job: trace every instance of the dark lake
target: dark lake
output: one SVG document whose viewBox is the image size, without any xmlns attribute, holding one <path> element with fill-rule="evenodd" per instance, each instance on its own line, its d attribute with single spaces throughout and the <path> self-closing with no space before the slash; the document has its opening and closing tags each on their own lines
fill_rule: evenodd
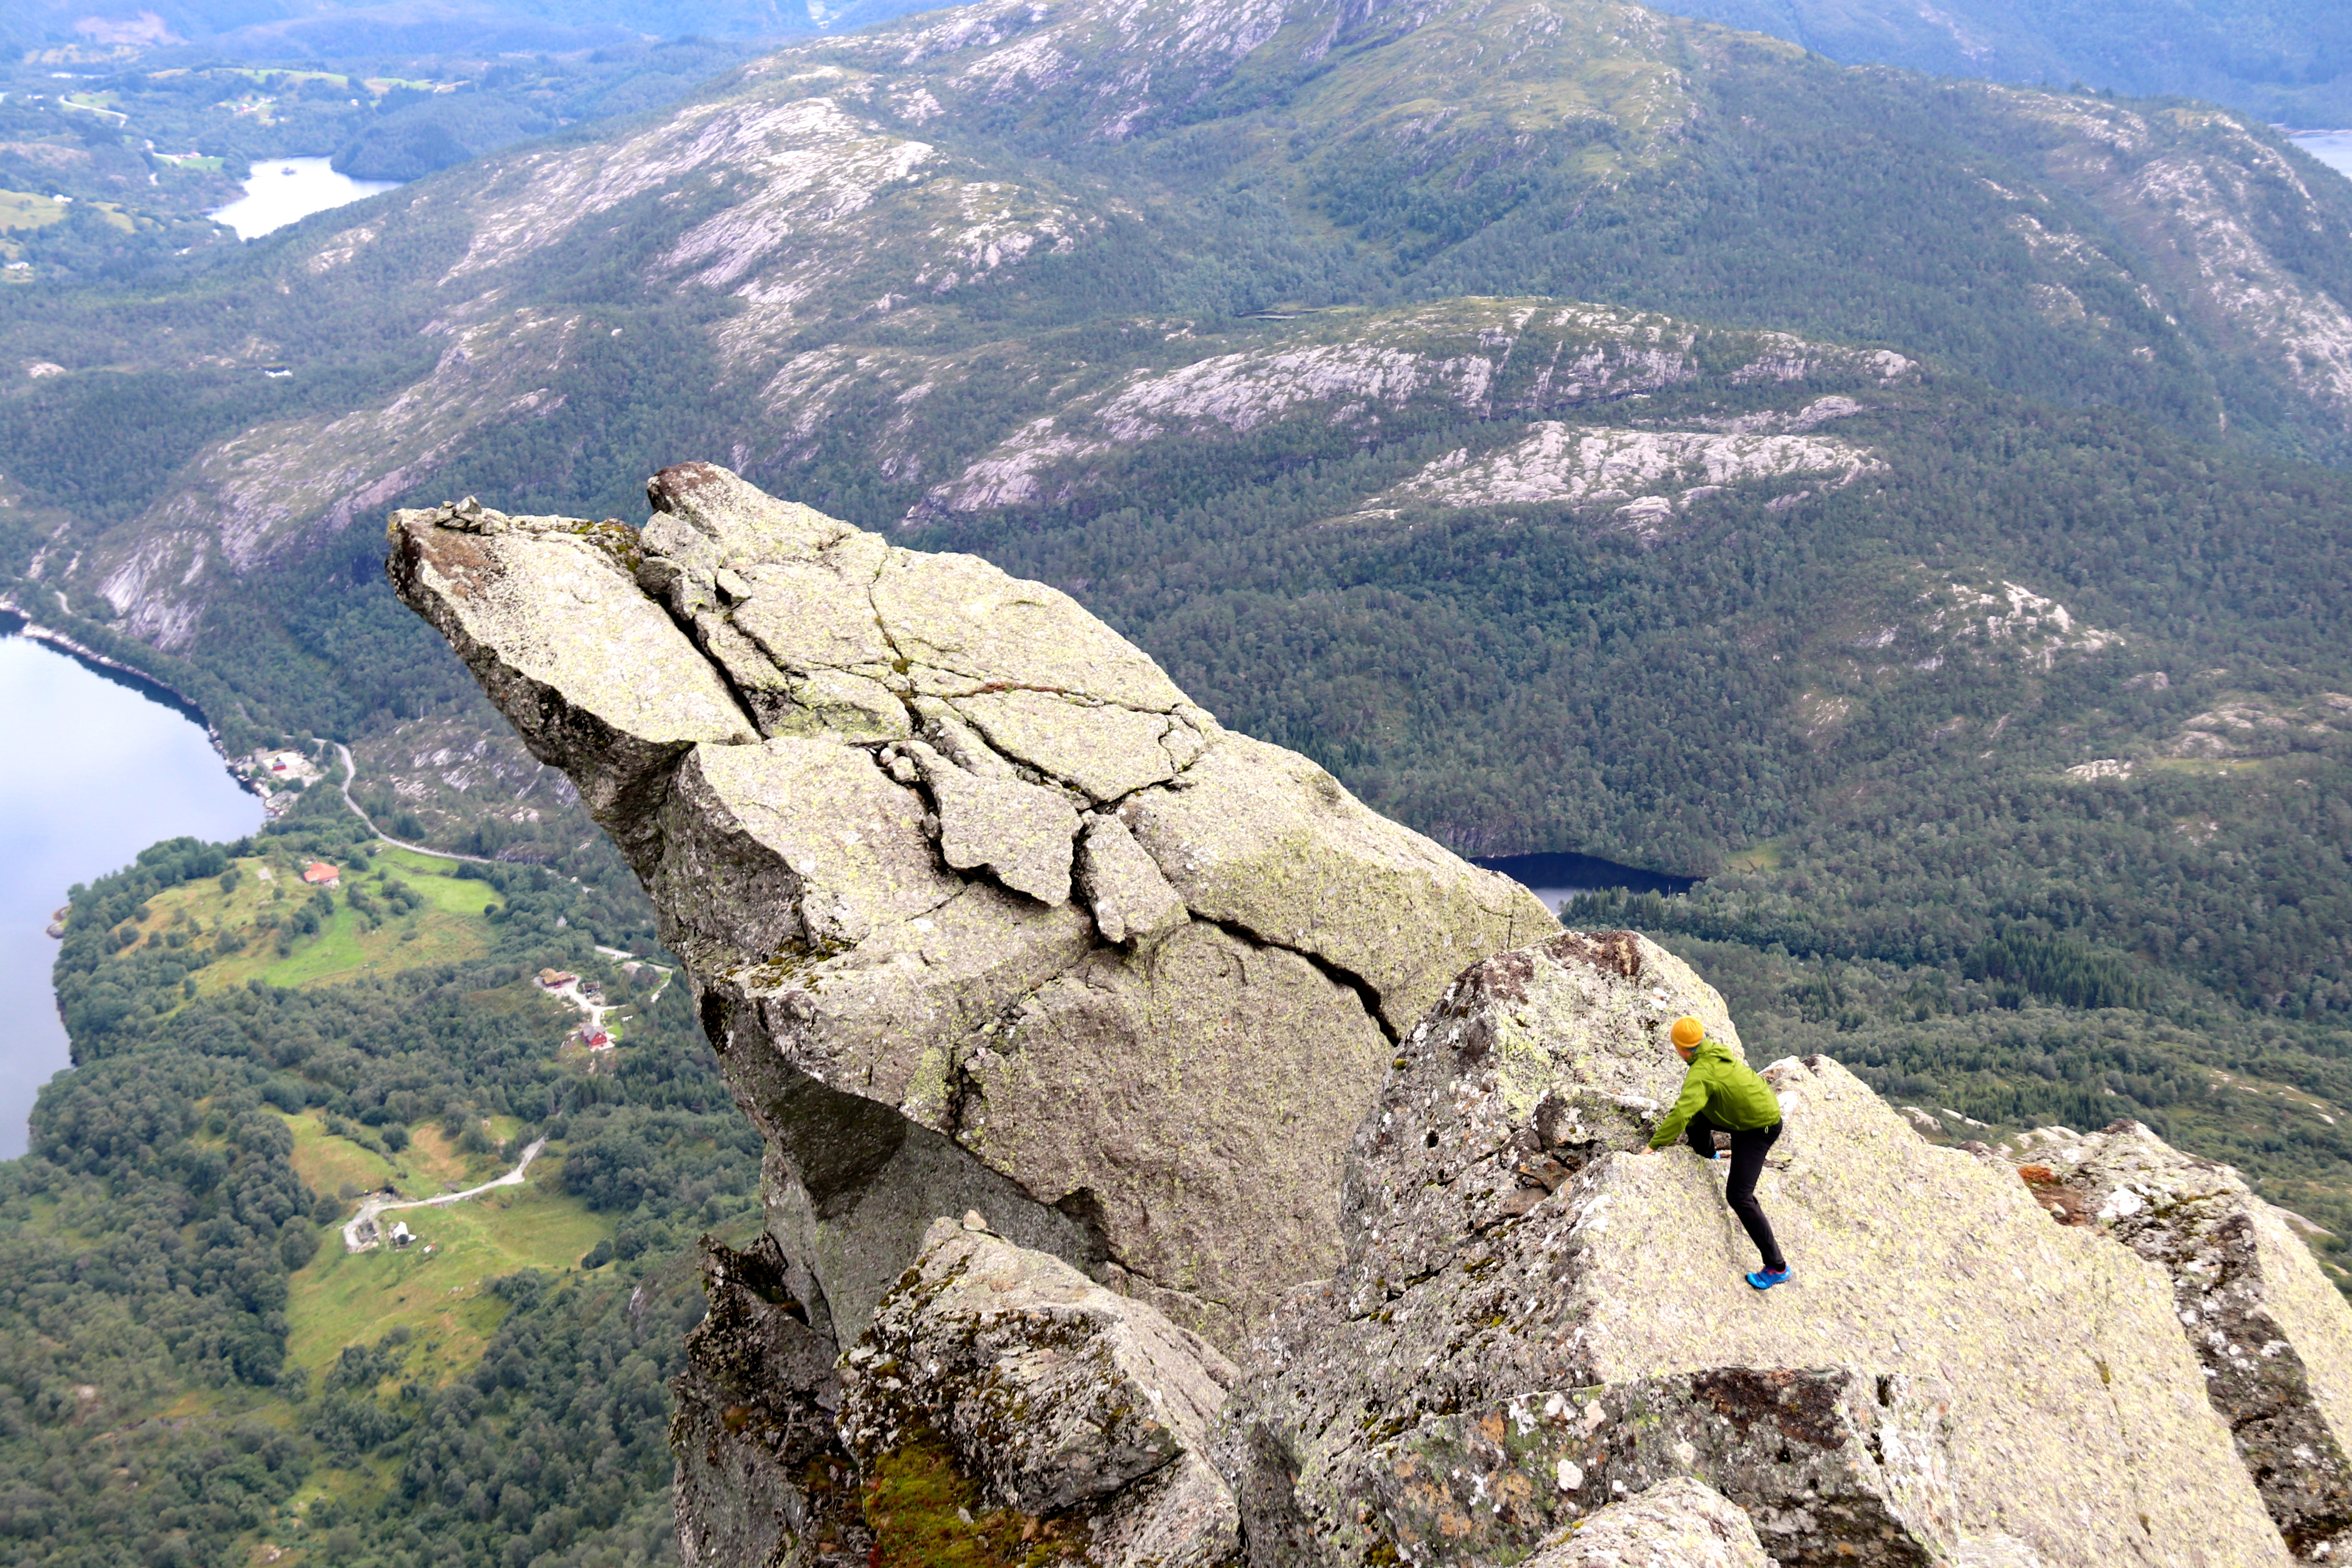
<svg viewBox="0 0 2352 1568">
<path fill-rule="evenodd" d="M 214 841 L 240 838 L 262 826 L 261 803 L 235 784 L 199 722 L 127 682 L 19 635 L 0 635 L 0 1158 L 16 1157 L 26 1149 L 26 1118 L 40 1085 L 68 1065 L 68 1046 L 49 979 L 58 943 L 44 931 L 70 886 L 120 868 L 152 842 L 185 834 Z M 22 623 L 5 616 L 0 634 L 13 633 Z"/>
<path fill-rule="evenodd" d="M 1596 857 L 1570 853 L 1550 853 L 1522 856 L 1477 858 L 1472 863 L 1510 877 L 1530 889 L 1556 915 L 1566 900 L 1575 894 L 1608 889 L 1669 894 L 1685 893 L 1702 879 L 1671 875 L 1622 865 Z"/>
</svg>

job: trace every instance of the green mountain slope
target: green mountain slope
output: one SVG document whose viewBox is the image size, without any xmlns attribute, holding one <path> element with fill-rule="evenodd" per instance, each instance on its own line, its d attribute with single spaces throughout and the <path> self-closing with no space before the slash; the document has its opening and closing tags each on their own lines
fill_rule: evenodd
<svg viewBox="0 0 2352 1568">
<path fill-rule="evenodd" d="M 2313 128 L 2352 124 L 2352 16 L 2326 0 L 1956 0 L 1934 6 L 1911 0 L 1674 0 L 1668 11 L 1787 38 L 1846 63 L 1879 63 L 1942 75 L 2042 83 L 2077 82 L 2135 95 L 2179 94 L 2222 102 L 2263 121 Z"/>
<path fill-rule="evenodd" d="M 681 1369 L 683 1334 L 702 1310 L 691 1247 L 704 1229 L 740 1237 L 757 1226 L 758 1141 L 730 1105 L 682 988 L 609 964 L 591 943 L 622 939 L 628 922 L 606 899 L 544 868 L 460 866 L 381 847 L 323 798 L 238 846 L 171 842 L 73 894 L 58 978 L 78 1068 L 44 1089 L 27 1157 L 0 1164 L 0 1563 L 17 1564 L 477 1563 L 619 1563 L 670 1557 L 666 1379 Z M 523 1181 L 453 1205 L 391 1212 L 417 1237 L 407 1247 L 347 1252 L 341 1230 L 367 1193 L 421 1199 L 480 1186 L 536 1147 Z M 617 1047 L 590 1051 L 570 1037 L 581 1016 L 532 982 L 551 963 L 601 982 Z M 333 891 L 305 887 L 299 868 L 322 856 L 343 872 Z"/>
<path fill-rule="evenodd" d="M 2014 393 L 2131 408 L 2183 435 L 2236 436 L 2323 459 L 2352 450 L 2352 192 L 2229 115 L 1854 74 L 1626 5 L 1528 4 L 1456 17 L 1234 8 L 1187 29 L 1174 13 L 982 7 L 782 54 L 618 138 L 502 157 L 310 223 L 289 239 L 136 300 L 18 298 L 8 344 L 25 362 L 65 368 L 16 388 L 5 454 L 36 501 L 104 500 L 70 535 L 80 565 L 43 581 L 103 594 L 151 641 L 181 645 L 218 582 L 410 496 L 491 475 L 509 497 L 615 510 L 647 461 L 691 442 L 786 484 L 793 464 L 774 422 L 815 349 L 993 351 L 1028 382 L 1040 331 L 1101 324 L 1079 359 L 1097 371 L 1169 363 L 1161 344 L 1280 304 L 1382 303 L 1468 294 L 1596 299 L 1874 342 Z M 117 473 L 51 457 L 127 392 L 122 377 L 201 412 Z M 1008 408 L 991 399 L 966 439 L 1003 440 Z M 291 366 L 294 387 L 256 385 L 261 366 Z M 898 475 L 877 469 L 866 481 L 886 504 Z"/>
</svg>

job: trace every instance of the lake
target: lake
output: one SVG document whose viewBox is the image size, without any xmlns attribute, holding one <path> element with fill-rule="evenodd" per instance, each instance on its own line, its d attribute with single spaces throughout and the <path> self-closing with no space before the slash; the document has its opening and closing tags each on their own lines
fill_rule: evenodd
<svg viewBox="0 0 2352 1568">
<path fill-rule="evenodd" d="M 2348 176 L 2352 176 L 2352 131 L 2289 132 L 2300 148 Z"/>
<path fill-rule="evenodd" d="M 7 716 L 6 745 L 0 747 L 0 1158 L 14 1158 L 27 1147 L 26 1118 L 39 1087 L 70 1061 L 49 978 L 59 943 L 44 931 L 70 886 L 120 868 L 157 840 L 187 835 L 212 841 L 235 840 L 257 830 L 264 822 L 260 801 L 235 784 L 202 727 L 181 712 L 34 640 L 0 635 L 0 713 Z"/>
<path fill-rule="evenodd" d="M 1671 894 L 1687 893 L 1701 879 L 1671 875 L 1627 866 L 1595 857 L 1571 853 L 1549 853 L 1534 855 L 1475 858 L 1471 863 L 1512 878 L 1531 890 L 1557 915 L 1565 900 L 1575 894 L 1610 889 Z"/>
<path fill-rule="evenodd" d="M 232 227 L 242 240 L 251 240 L 309 216 L 394 188 L 400 182 L 355 180 L 334 171 L 326 157 L 279 158 L 254 163 L 251 176 L 243 183 L 247 195 L 207 215 Z"/>
</svg>

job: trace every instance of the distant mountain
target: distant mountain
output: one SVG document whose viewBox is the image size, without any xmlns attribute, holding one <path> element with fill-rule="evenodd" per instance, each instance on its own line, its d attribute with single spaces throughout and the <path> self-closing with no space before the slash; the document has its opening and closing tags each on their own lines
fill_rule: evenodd
<svg viewBox="0 0 2352 1568">
<path fill-rule="evenodd" d="M 1002 0 L 784 46 L 679 100 L 503 149 L 246 246 L 205 247 L 100 284 L 69 262 L 0 274 L 0 596 L 186 691 L 237 750 L 287 736 L 349 744 L 357 801 L 406 837 L 498 858 L 502 975 L 456 968 L 305 996 L 185 966 L 226 932 L 219 882 L 173 897 L 142 868 L 76 900 L 77 1050 L 121 1052 L 45 1100 L 41 1156 L 83 1173 L 21 1198 L 29 1281 L 140 1279 L 142 1206 L 77 1219 L 103 1182 L 194 1206 L 309 1152 L 354 1159 L 381 1124 L 461 1137 L 471 1114 L 555 1115 L 534 1056 L 427 1033 L 528 984 L 530 931 L 635 948 L 642 921 L 593 825 L 383 582 L 385 512 L 474 495 L 501 511 L 641 521 L 647 474 L 699 457 L 914 548 L 967 550 L 1070 593 L 1232 728 L 1308 754 L 1373 807 L 1467 853 L 1576 851 L 1707 879 L 1677 898 L 1588 896 L 1568 921 L 1658 932 L 1724 992 L 1752 1056 L 1830 1055 L 1950 1140 L 2136 1119 L 2305 1215 L 2332 1279 L 2352 1281 L 2352 187 L 2237 110 L 1845 67 L 1788 43 L 1610 0 Z M 478 1301 L 467 1336 L 275 1328 L 265 1286 L 304 1267 L 259 1230 L 198 1228 L 254 1262 L 240 1366 L 310 1370 L 316 1561 L 408 1568 L 457 1538 L 474 1562 L 617 1562 L 662 1540 L 659 1364 L 625 1345 L 689 1299 L 677 1241 L 728 1212 L 698 1150 L 720 1107 L 679 992 L 669 1053 L 594 1085 L 612 1125 L 564 1134 L 625 1268 Z M 59 1500 L 28 1541 L 87 1523 L 142 1563 L 143 1536 L 68 1489 L 119 1469 L 115 1433 L 181 1443 L 171 1385 L 132 1384 L 23 1333 L 25 1426 L 0 1467 Z M 297 1468 L 263 1502 L 203 1525 L 227 1561 L 288 1539 Z M 286 826 L 343 857 L 358 829 L 322 789 Z M 290 900 L 272 934 L 290 963 L 370 912 L 354 903 L 309 932 Z M 190 1109 L 110 1142 L 170 1065 Z M 37 167 L 116 171 L 60 138 Z M 179 1518 L 180 1496 L 142 1480 L 138 1518 Z M 94 197 L 51 227 L 121 233 Z M 226 1465 L 156 1459 L 142 1475 L 228 1474 Z"/>
<path fill-rule="evenodd" d="M 25 47 L 75 46 L 95 52 L 116 47 L 155 47 L 184 42 L 234 58 L 285 59 L 462 52 L 565 51 L 636 40 L 696 35 L 721 38 L 774 39 L 855 28 L 930 6 L 922 0 L 856 0 L 836 6 L 821 0 L 722 0 L 693 5 L 669 0 L 391 0 L 311 4 L 276 0 L 23 0 L 0 25 L 0 39 Z"/>
<path fill-rule="evenodd" d="M 1568 7 L 1521 0 L 1501 6 L 980 6 L 772 55 L 633 130 L 493 158 L 307 224 L 291 238 L 125 303 L 98 292 L 15 314 L 9 345 L 67 374 L 18 384 L 13 475 L 72 514 L 42 580 L 110 601 L 144 637 L 188 647 L 220 587 L 405 500 L 467 484 L 536 504 L 620 510 L 646 468 L 690 446 L 877 524 L 1097 504 L 1043 469 L 1149 461 L 1131 406 L 1149 376 L 1207 378 L 1233 354 L 1263 356 L 1274 380 L 1329 356 L 1393 357 L 1394 306 L 1460 296 L 1580 298 L 1868 342 L 2013 394 L 2129 410 L 2178 435 L 2352 460 L 2352 190 L 2231 113 L 1837 69 L 1788 48 L 1604 0 Z M 35 431 L 89 426 L 84 400 L 197 377 L 217 384 L 121 466 L 58 470 Z M 1333 402 L 1337 450 L 1359 452 L 1428 423 Z M 1529 416 L 1461 393 L 1446 418 Z M 256 383 L 261 365 L 291 368 L 291 387 Z M 1235 458 L 1253 484 L 1280 468 Z"/>
<path fill-rule="evenodd" d="M 2332 0 L 1664 0 L 1660 9 L 1790 39 L 1843 63 L 1883 63 L 1941 75 L 2061 85 L 2078 83 L 2133 95 L 2182 94 L 2229 105 L 2267 121 L 2313 129 L 2352 127 L 2352 9 Z"/>
</svg>

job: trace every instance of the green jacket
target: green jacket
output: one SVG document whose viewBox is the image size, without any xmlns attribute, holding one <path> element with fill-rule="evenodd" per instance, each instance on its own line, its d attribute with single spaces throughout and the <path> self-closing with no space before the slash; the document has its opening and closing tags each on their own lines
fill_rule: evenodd
<svg viewBox="0 0 2352 1568">
<path fill-rule="evenodd" d="M 1650 1141 L 1650 1148 L 1662 1149 L 1681 1138 L 1693 1115 L 1702 1112 L 1716 1128 L 1727 1131 L 1752 1131 L 1770 1126 L 1780 1120 L 1780 1110 L 1773 1089 L 1723 1046 L 1709 1037 L 1697 1047 L 1677 1098 Z"/>
</svg>

